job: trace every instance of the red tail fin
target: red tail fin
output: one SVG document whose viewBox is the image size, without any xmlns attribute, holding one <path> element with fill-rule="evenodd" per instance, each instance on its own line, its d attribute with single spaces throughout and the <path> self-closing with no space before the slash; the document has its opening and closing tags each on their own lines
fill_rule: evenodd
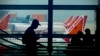
<svg viewBox="0 0 100 56">
<path fill-rule="evenodd" d="M 69 18 L 68 22 L 67 20 L 66 22 L 68 23 L 64 23 L 64 24 L 67 29 L 70 35 L 71 34 L 75 34 L 79 31 L 82 31 L 84 29 L 87 17 L 88 16 L 79 16 L 81 17 L 77 16 L 73 18 Z M 70 23 L 70 24 L 69 25 L 69 23 Z"/>
<path fill-rule="evenodd" d="M 83 31 L 84 29 L 87 17 L 88 16 L 81 17 L 83 16 L 74 18 L 75 20 L 71 23 L 69 28 L 67 28 L 67 29 L 70 35 L 71 34 L 77 34 L 78 31 Z M 63 39 L 67 42 L 70 42 L 70 39 L 69 38 L 65 38 Z"/>
<path fill-rule="evenodd" d="M 73 24 L 70 28 L 69 30 L 69 34 L 77 34 L 78 31 L 83 31 L 83 29 L 84 29 L 87 17 L 88 16 L 83 16 L 85 17 L 79 17 Z"/>
<path fill-rule="evenodd" d="M 7 29 L 8 25 L 8 23 L 10 16 L 11 15 L 7 14 L 0 20 L 0 29 L 5 30 Z"/>
</svg>

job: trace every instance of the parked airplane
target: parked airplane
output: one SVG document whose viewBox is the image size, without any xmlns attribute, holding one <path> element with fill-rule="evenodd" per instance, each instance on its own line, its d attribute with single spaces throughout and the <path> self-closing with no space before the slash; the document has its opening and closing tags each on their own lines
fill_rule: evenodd
<svg viewBox="0 0 100 56">
<path fill-rule="evenodd" d="M 72 16 L 70 17 L 62 23 L 63 22 L 54 22 L 53 25 L 53 34 L 77 34 L 78 31 L 83 31 L 84 29 L 87 17 L 87 15 L 83 16 Z M 14 23 L 8 23 L 8 20 L 6 20 L 10 18 L 6 16 L 8 18 L 4 18 L 6 19 L 1 21 L 6 22 L 0 25 L 1 29 L 3 29 L 1 28 L 5 26 L 5 30 L 6 28 L 7 30 L 8 24 L 12 26 L 11 31 L 13 31 L 13 33 L 22 33 L 23 34 L 26 29 L 31 25 L 31 22 L 27 23 L 29 22 L 25 23 L 18 23 L 12 22 Z M 47 28 L 48 30 L 48 25 L 47 27 L 48 23 L 46 22 L 40 22 L 41 26 L 40 26 L 35 30 L 37 34 L 45 34 L 48 32 Z M 56 41 L 60 42 L 58 41 L 69 42 L 70 41 L 69 38 L 53 38 L 54 42 Z M 45 41 L 43 40 L 47 41 L 47 38 L 41 38 L 37 41 Z M 29 21 L 30 16 L 28 15 L 25 20 L 27 19 Z"/>
</svg>

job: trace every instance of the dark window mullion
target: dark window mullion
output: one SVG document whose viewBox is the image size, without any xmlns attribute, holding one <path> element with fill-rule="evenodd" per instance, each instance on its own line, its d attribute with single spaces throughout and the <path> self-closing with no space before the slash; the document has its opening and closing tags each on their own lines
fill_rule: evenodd
<svg viewBox="0 0 100 56">
<path fill-rule="evenodd" d="M 13 9 L 18 10 L 47 10 L 48 9 L 48 5 L 0 5 L 0 9 L 12 9 L 15 10 Z"/>
<path fill-rule="evenodd" d="M 52 27 L 53 21 L 52 22 L 53 18 L 53 0 L 49 0 L 48 3 L 48 48 L 49 56 L 51 55 L 52 51 L 52 37 L 53 37 L 52 33 L 52 29 L 53 25 Z"/>
</svg>

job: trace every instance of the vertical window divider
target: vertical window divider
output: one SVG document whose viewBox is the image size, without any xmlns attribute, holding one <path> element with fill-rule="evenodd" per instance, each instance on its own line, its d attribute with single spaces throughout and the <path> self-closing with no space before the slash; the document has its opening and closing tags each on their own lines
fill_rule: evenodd
<svg viewBox="0 0 100 56">
<path fill-rule="evenodd" d="M 52 29 L 53 25 L 52 27 L 53 21 L 53 0 L 48 0 L 48 48 L 49 56 L 51 56 L 52 52 L 52 40 L 53 34 L 52 33 Z"/>
</svg>

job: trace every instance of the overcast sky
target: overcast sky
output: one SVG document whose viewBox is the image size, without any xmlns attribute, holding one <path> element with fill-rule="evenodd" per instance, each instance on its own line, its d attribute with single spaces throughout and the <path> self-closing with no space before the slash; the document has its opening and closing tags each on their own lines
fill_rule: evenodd
<svg viewBox="0 0 100 56">
<path fill-rule="evenodd" d="M 93 22 L 95 20 L 96 16 L 95 17 L 96 13 L 95 15 L 95 10 L 53 10 L 53 20 L 57 22 L 65 22 L 63 21 L 67 19 L 71 16 L 82 16 L 87 15 L 88 16 L 88 20 L 87 21 L 89 22 Z M 19 17 L 26 17 L 27 15 L 38 14 L 43 14 L 48 15 L 48 10 L 7 10 L 5 11 L 9 11 L 10 14 L 16 14 L 18 18 Z"/>
</svg>

